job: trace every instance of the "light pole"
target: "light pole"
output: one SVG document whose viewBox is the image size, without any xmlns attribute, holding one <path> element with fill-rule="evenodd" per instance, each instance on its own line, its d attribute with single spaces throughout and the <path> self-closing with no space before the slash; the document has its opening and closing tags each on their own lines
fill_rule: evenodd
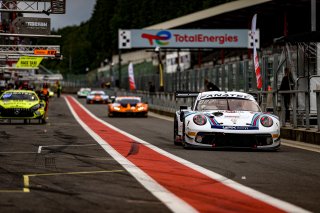
<svg viewBox="0 0 320 213">
<path fill-rule="evenodd" d="M 162 62 L 161 57 L 160 47 L 158 45 L 155 49 L 155 51 L 157 54 L 158 58 L 159 74 L 159 79 L 160 77 L 159 81 L 160 81 L 159 87 L 159 91 L 164 91 L 163 73 L 163 66 Z"/>
<path fill-rule="evenodd" d="M 110 70 L 111 80 L 111 85 L 113 88 L 114 84 L 114 77 L 113 68 L 114 64 L 111 60 L 110 66 Z"/>
</svg>

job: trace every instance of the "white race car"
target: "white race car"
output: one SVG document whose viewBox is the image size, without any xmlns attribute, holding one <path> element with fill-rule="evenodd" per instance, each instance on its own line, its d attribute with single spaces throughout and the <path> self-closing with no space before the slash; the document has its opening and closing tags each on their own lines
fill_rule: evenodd
<svg viewBox="0 0 320 213">
<path fill-rule="evenodd" d="M 194 97 L 196 99 L 192 107 L 180 106 L 180 110 L 176 112 L 174 120 L 174 145 L 182 144 L 184 148 L 194 147 L 201 148 L 244 148 L 270 150 L 277 150 L 280 146 L 280 122 L 278 117 L 269 113 L 263 113 L 255 99 L 252 95 L 240 92 L 227 92 L 210 91 L 199 93 L 176 93 L 176 98 L 181 98 Z"/>
</svg>

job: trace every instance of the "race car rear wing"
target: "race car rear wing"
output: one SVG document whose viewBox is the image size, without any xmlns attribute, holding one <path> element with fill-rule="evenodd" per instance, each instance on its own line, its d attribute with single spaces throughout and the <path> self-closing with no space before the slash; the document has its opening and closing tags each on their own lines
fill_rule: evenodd
<svg viewBox="0 0 320 213">
<path fill-rule="evenodd" d="M 199 94 L 199 92 L 195 92 L 183 91 L 176 91 L 175 94 L 175 99 L 180 98 L 197 98 Z M 191 107 L 190 107 L 183 105 L 179 107 L 180 109 L 180 114 L 183 115 L 183 112 L 181 111 L 187 110 L 191 110 Z"/>
<path fill-rule="evenodd" d="M 180 91 L 176 91 L 175 94 L 175 98 L 193 98 L 191 97 L 196 98 L 199 94 L 201 92 L 196 92 Z"/>
</svg>

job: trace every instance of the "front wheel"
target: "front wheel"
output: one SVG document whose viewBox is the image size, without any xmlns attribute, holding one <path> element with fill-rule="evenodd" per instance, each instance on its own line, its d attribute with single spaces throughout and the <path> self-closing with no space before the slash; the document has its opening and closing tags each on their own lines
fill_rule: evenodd
<svg viewBox="0 0 320 213">
<path fill-rule="evenodd" d="M 174 118 L 174 134 L 173 135 L 174 145 L 181 145 L 181 142 L 177 140 L 178 132 L 178 122 L 176 116 Z"/>
<path fill-rule="evenodd" d="M 184 149 L 189 149 L 190 147 L 185 141 L 185 124 L 183 120 L 182 136 L 181 138 L 182 142 L 182 145 Z"/>
<path fill-rule="evenodd" d="M 43 116 L 41 119 L 41 123 L 44 124 L 46 124 L 47 123 L 46 118 L 46 116 Z"/>
</svg>

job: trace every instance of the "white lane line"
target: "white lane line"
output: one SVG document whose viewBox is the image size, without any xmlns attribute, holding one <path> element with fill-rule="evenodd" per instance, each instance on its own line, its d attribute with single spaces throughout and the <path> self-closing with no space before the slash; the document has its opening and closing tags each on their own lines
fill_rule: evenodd
<svg viewBox="0 0 320 213">
<path fill-rule="evenodd" d="M 130 138 L 135 141 L 145 145 L 149 148 L 165 156 L 182 164 L 207 176 L 229 187 L 245 194 L 263 202 L 274 206 L 285 211 L 289 212 L 310 213 L 310 212 L 295 205 L 278 199 L 265 194 L 240 184 L 221 175 L 193 163 L 184 159 L 174 155 L 155 146 L 122 130 L 115 127 L 94 115 L 74 98 L 72 97 L 80 106 L 84 110 L 91 116 L 95 119 L 99 121 L 107 126 L 112 129 Z M 111 155 L 108 150 L 112 148 L 112 151 L 116 159 L 120 164 L 126 168 L 128 162 L 131 165 L 128 169 L 134 168 L 131 174 L 138 180 L 138 178 L 143 178 L 142 176 L 138 176 L 139 174 L 143 174 L 150 178 L 155 184 L 167 191 L 168 194 L 174 195 L 165 189 L 154 180 L 141 170 L 129 161 L 116 151 L 85 124 L 84 124 L 73 110 L 67 99 L 66 100 L 68 105 L 73 114 L 77 120 L 89 134 L 97 140 L 99 144 L 101 144 L 106 147 L 105 150 Z M 175 203 L 176 201 L 171 200 L 166 197 L 159 197 L 155 194 L 153 194 L 157 197 L 172 210 L 178 212 L 186 212 L 174 208 L 170 208 L 166 203 L 165 200 Z M 144 185 L 150 182 L 145 183 L 141 182 L 147 189 L 148 185 Z M 134 175 L 136 170 L 138 169 L 137 176 Z M 152 188 L 148 190 L 153 193 L 151 190 L 155 190 Z M 175 205 L 171 207 L 178 206 Z"/>
<path fill-rule="evenodd" d="M 53 145 L 39 146 L 38 148 L 38 152 L 36 153 L 40 154 L 43 149 L 47 147 L 75 147 L 90 146 L 96 146 L 96 144 L 80 144 L 76 145 L 78 144 L 75 144 L 71 145 Z"/>
<path fill-rule="evenodd" d="M 149 115 L 153 117 L 159 118 L 164 120 L 171 121 L 172 121 L 173 123 L 174 119 L 175 118 L 167 116 L 163 115 L 160 115 L 149 111 L 148 114 Z"/>
<path fill-rule="evenodd" d="M 71 112 L 77 121 L 83 128 L 86 131 L 100 144 L 102 148 L 118 162 L 124 168 L 139 182 L 156 197 L 162 202 L 171 210 L 178 213 L 184 212 L 185 213 L 192 213 L 199 212 L 187 203 L 172 193 L 158 183 L 152 178 L 142 170 L 132 163 L 119 153 L 111 146 L 97 134 L 86 125 L 79 117 L 73 109 L 67 98 L 65 98 L 68 106 Z M 106 123 L 95 116 L 89 111 L 80 104 L 77 100 L 73 98 L 81 107 L 95 119 L 101 122 Z M 120 130 L 121 134 L 124 132 Z M 113 129 L 117 129 L 114 126 Z"/>
<path fill-rule="evenodd" d="M 320 146 L 318 145 L 312 144 L 301 142 L 293 141 L 291 140 L 281 139 L 281 144 L 286 146 L 302 149 L 306 150 L 320 153 Z"/>
<path fill-rule="evenodd" d="M 0 152 L 0 154 L 35 154 L 38 152 Z"/>
</svg>

